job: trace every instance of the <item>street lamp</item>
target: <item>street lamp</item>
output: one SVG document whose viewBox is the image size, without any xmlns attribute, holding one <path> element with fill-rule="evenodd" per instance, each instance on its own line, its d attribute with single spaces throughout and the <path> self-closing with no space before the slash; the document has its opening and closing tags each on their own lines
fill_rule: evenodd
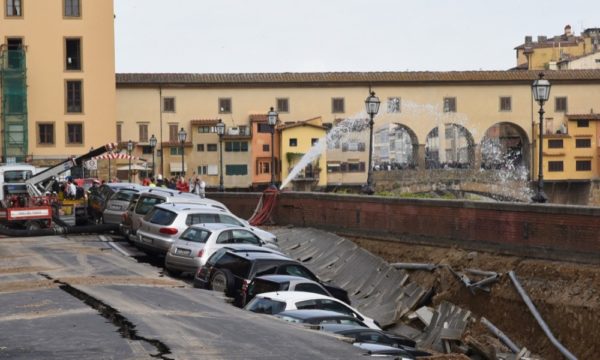
<svg viewBox="0 0 600 360">
<path fill-rule="evenodd" d="M 186 140 L 187 134 L 183 127 L 182 127 L 178 133 L 178 139 L 181 145 L 182 165 L 181 174 L 184 178 L 185 174 L 184 157 L 184 145 Z"/>
<path fill-rule="evenodd" d="M 155 174 L 154 175 L 155 167 L 155 148 L 157 144 L 157 139 L 154 134 L 150 137 L 149 142 L 149 146 L 151 147 L 152 155 L 152 173 L 151 178 L 154 178 Z"/>
<path fill-rule="evenodd" d="M 219 121 L 216 125 L 216 129 L 218 136 L 219 134 L 220 160 L 220 181 L 218 191 L 220 192 L 224 192 L 223 171 L 223 165 L 222 144 L 222 138 L 225 132 L 225 125 L 220 118 Z"/>
<path fill-rule="evenodd" d="M 275 188 L 275 177 L 274 170 L 275 172 L 274 161 L 274 138 L 275 126 L 277 122 L 278 118 L 278 114 L 272 106 L 268 114 L 268 123 L 271 128 L 271 170 L 271 175 L 270 188 Z"/>
<path fill-rule="evenodd" d="M 536 194 L 532 197 L 532 201 L 539 203 L 544 203 L 547 201 L 547 197 L 543 190 L 543 117 L 544 113 L 543 105 L 549 98 L 551 85 L 549 81 L 543 78 L 544 77 L 544 73 L 539 73 L 539 78 L 534 81 L 532 85 L 533 98 L 540 104 L 539 115 L 539 136 L 538 140 L 539 144 L 538 157 L 538 181 Z"/>
<path fill-rule="evenodd" d="M 133 148 L 133 142 L 130 140 L 128 140 L 127 147 L 129 161 L 128 178 L 129 182 L 133 181 L 132 180 L 131 173 L 131 155 Z"/>
<path fill-rule="evenodd" d="M 378 112 L 380 104 L 379 98 L 375 96 L 375 92 L 371 91 L 370 96 L 369 95 L 365 101 L 366 111 L 370 117 L 369 126 L 370 131 L 369 138 L 369 150 L 368 171 L 367 184 L 362 187 L 362 192 L 366 194 L 371 195 L 375 192 L 373 187 L 372 170 L 373 168 L 371 162 L 372 162 L 373 142 L 373 133 L 374 117 Z"/>
</svg>

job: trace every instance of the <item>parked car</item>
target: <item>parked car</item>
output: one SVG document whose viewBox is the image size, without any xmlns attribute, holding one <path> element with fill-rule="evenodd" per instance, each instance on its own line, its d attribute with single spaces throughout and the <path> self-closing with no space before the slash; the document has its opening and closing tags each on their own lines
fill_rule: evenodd
<svg viewBox="0 0 600 360">
<path fill-rule="evenodd" d="M 267 302 L 272 302 L 274 306 L 268 307 L 277 310 L 283 308 L 283 311 L 291 310 L 314 309 L 328 310 L 352 316 L 362 322 L 368 327 L 374 329 L 381 330 L 376 321 L 362 314 L 347 304 L 335 298 L 319 294 L 307 292 L 295 291 L 281 291 L 259 294 L 245 306 L 245 310 L 254 311 L 257 309 L 264 309 Z"/>
<path fill-rule="evenodd" d="M 102 221 L 104 211 L 110 197 L 115 193 L 121 189 L 138 187 L 140 185 L 129 183 L 107 183 L 97 187 L 92 187 L 89 189 L 88 200 L 88 215 L 91 221 L 98 223 Z"/>
<path fill-rule="evenodd" d="M 263 243 L 268 244 L 273 247 L 277 247 L 276 240 L 274 235 L 265 231 L 255 228 L 249 226 L 246 228 L 243 221 L 225 210 L 217 209 L 211 206 L 202 204 L 186 204 L 164 203 L 155 206 L 145 217 L 140 220 L 140 224 L 136 232 L 135 244 L 146 249 L 162 253 L 166 253 L 175 239 L 179 237 L 190 225 L 199 224 L 221 223 L 233 225 L 244 228 L 257 236 Z"/>
<path fill-rule="evenodd" d="M 289 322 L 295 323 L 319 325 L 322 324 L 340 324 L 351 325 L 368 329 L 366 325 L 363 322 L 352 316 L 333 311 L 316 309 L 308 309 L 304 310 L 287 310 L 279 312 L 275 316 Z M 258 306 L 254 312 L 261 313 L 263 309 Z M 266 308 L 264 312 L 267 313 L 272 309 Z"/>
<path fill-rule="evenodd" d="M 236 304 L 241 306 L 246 303 L 248 285 L 255 276 L 272 274 L 293 275 L 307 278 L 319 283 L 332 294 L 340 299 L 349 303 L 347 292 L 340 288 L 323 282 L 307 268 L 297 261 L 281 255 L 260 253 L 239 254 L 225 251 L 213 254 L 204 265 L 200 267 L 194 278 L 194 286 L 223 292 L 228 296 L 233 297 Z"/>
<path fill-rule="evenodd" d="M 346 325 L 328 324 L 322 324 L 319 329 L 319 330 L 331 332 L 351 338 L 357 342 L 366 343 L 375 343 L 395 347 L 406 347 L 414 350 L 416 343 L 414 340 L 401 336 L 389 333 L 379 330 L 362 327 Z"/>
<path fill-rule="evenodd" d="M 135 184 L 133 186 L 120 189 L 110 196 L 103 212 L 102 217 L 103 222 L 107 224 L 120 224 L 122 220 L 123 214 L 127 209 L 133 199 L 139 197 L 140 193 L 149 189 L 148 187 Z"/>
<path fill-rule="evenodd" d="M 300 291 L 311 292 L 328 296 L 333 296 L 319 283 L 304 277 L 289 275 L 264 275 L 255 277 L 249 284 L 245 301 L 250 301 L 257 294 L 278 291 Z"/>
<path fill-rule="evenodd" d="M 151 211 L 155 205 L 165 203 L 196 204 L 201 204 L 229 212 L 225 205 L 212 199 L 202 198 L 195 194 L 178 191 L 165 188 L 154 187 L 145 192 L 141 193 L 134 207 L 128 208 L 127 212 L 123 214 L 123 219 L 121 223 L 121 231 L 130 241 L 135 241 L 136 237 L 136 232 L 140 225 L 141 219 Z"/>
<path fill-rule="evenodd" d="M 221 223 L 215 223 L 213 224 L 205 224 L 191 225 L 177 238 L 173 242 L 165 258 L 165 269 L 173 275 L 177 275 L 183 272 L 190 272 L 195 273 L 206 261 L 214 252 L 223 247 L 232 244 L 248 244 L 260 246 L 276 247 L 272 244 L 267 243 L 251 231 L 243 227 Z M 193 209 L 188 216 L 194 216 L 194 212 L 199 210 Z M 143 236 L 142 230 L 139 235 Z"/>
</svg>

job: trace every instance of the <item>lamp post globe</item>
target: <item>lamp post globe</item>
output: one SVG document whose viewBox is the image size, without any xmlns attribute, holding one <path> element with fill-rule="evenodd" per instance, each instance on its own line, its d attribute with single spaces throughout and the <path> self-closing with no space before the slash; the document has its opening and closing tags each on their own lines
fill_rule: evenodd
<svg viewBox="0 0 600 360">
<path fill-rule="evenodd" d="M 269 188 L 275 188 L 275 177 L 274 154 L 274 139 L 275 127 L 277 123 L 278 119 L 278 115 L 277 111 L 275 111 L 273 107 L 271 107 L 267 117 L 271 132 L 271 149 L 270 147 L 271 153 L 271 166 L 270 170 L 271 174 L 270 184 Z"/>
<path fill-rule="evenodd" d="M 178 133 L 178 139 L 181 145 L 182 164 L 181 169 L 181 176 L 184 177 L 185 175 L 185 171 L 184 152 L 184 147 L 187 136 L 187 134 L 183 127 L 182 127 Z"/>
<path fill-rule="evenodd" d="M 219 157 L 220 161 L 220 168 L 219 173 L 220 175 L 218 191 L 220 192 L 224 192 L 225 188 L 224 187 L 223 170 L 223 166 L 222 139 L 225 132 L 225 122 L 224 124 L 220 118 L 218 122 L 216 125 L 216 131 L 219 137 L 219 141 L 220 155 Z"/>
<path fill-rule="evenodd" d="M 362 188 L 362 192 L 368 195 L 372 195 L 375 192 L 373 184 L 373 176 L 372 172 L 373 168 L 372 164 L 373 142 L 373 134 L 374 116 L 378 113 L 380 104 L 380 100 L 375 94 L 375 92 L 371 91 L 369 96 L 366 98 L 365 103 L 366 111 L 370 118 L 369 125 L 369 156 L 367 165 L 368 169 L 367 182 Z"/>
<path fill-rule="evenodd" d="M 151 149 L 152 153 L 152 173 L 151 178 L 154 178 L 155 174 L 155 148 L 157 144 L 157 139 L 154 134 L 150 137 L 149 141 L 149 145 Z"/>
<path fill-rule="evenodd" d="M 539 103 L 540 108 L 538 112 L 539 114 L 539 126 L 538 149 L 538 177 L 536 193 L 532 198 L 532 201 L 538 203 L 545 203 L 548 199 L 543 189 L 544 185 L 543 178 L 543 130 L 544 126 L 543 125 L 544 112 L 543 105 L 549 98 L 551 86 L 550 82 L 544 78 L 544 74 L 539 72 L 538 78 L 532 83 L 532 89 L 534 100 Z"/>
<path fill-rule="evenodd" d="M 133 142 L 130 140 L 128 140 L 127 145 L 128 156 L 129 160 L 128 177 L 128 181 L 130 182 L 132 181 L 131 172 L 131 155 L 133 148 Z"/>
</svg>

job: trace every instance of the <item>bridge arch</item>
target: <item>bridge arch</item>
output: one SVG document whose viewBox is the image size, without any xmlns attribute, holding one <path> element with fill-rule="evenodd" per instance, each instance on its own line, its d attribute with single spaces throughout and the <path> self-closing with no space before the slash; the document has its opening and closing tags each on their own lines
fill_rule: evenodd
<svg viewBox="0 0 600 360">
<path fill-rule="evenodd" d="M 432 129 L 428 134 L 425 140 L 425 169 L 446 168 L 473 168 L 475 161 L 475 143 L 472 135 L 469 130 L 460 124 L 451 123 L 447 123 Z M 440 127 L 444 132 L 442 137 L 439 133 Z"/>
<path fill-rule="evenodd" d="M 524 174 L 529 172 L 531 160 L 531 149 L 529 139 L 525 130 L 518 125 L 510 122 L 500 122 L 493 125 L 487 129 L 480 143 L 480 150 L 481 160 L 480 165 L 482 169 L 511 170 L 521 170 Z"/>
</svg>

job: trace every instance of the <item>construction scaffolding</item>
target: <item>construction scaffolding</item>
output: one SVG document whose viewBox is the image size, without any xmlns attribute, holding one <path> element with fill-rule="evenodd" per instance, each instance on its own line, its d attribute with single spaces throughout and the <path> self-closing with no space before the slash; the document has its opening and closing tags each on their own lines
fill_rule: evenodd
<svg viewBox="0 0 600 360">
<path fill-rule="evenodd" d="M 28 151 L 28 131 L 27 98 L 26 65 L 25 50 L 21 47 L 16 49 L 0 46 L 0 69 L 1 107 L 0 111 L 2 131 L 2 162 L 8 163 L 17 162 L 25 162 Z"/>
</svg>

